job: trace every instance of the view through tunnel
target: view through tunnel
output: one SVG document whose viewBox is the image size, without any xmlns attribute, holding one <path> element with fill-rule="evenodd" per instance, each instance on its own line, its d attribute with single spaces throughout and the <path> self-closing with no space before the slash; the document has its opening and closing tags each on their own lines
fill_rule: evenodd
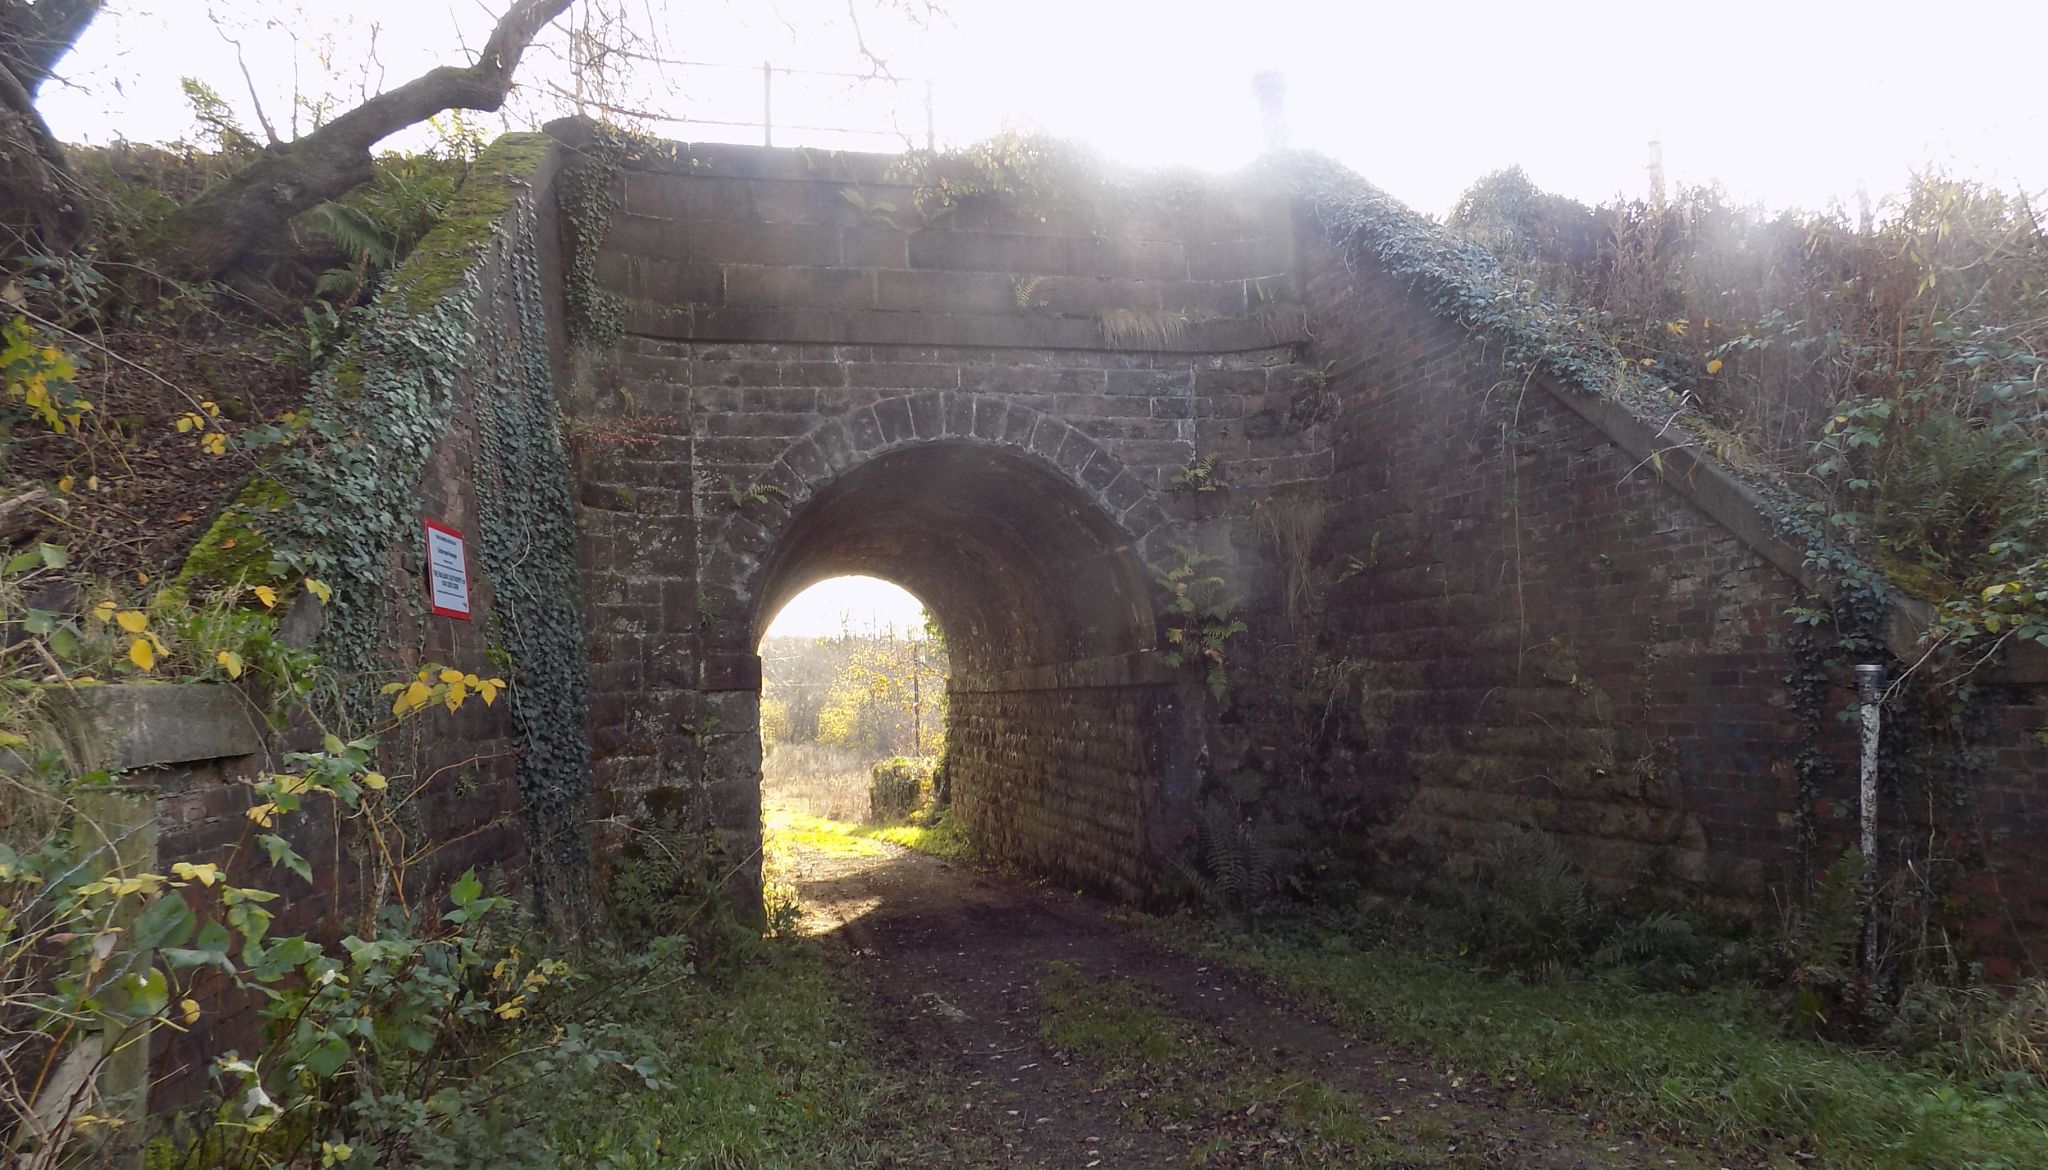
<svg viewBox="0 0 2048 1170">
<path fill-rule="evenodd" d="M 1030 453 L 968 442 L 928 442 L 890 450 L 852 468 L 795 505 L 757 575 L 753 625 L 765 684 L 755 703 L 770 815 L 941 822 L 980 852 L 1126 896 L 1148 893 L 1190 782 L 1196 736 L 1180 679 L 1159 664 L 1152 575 L 1133 541 L 1079 483 Z M 901 595 L 886 622 L 854 610 L 844 623 L 806 591 L 844 589 L 847 577 L 897 584 L 929 614 L 924 620 Z M 869 768 L 895 756 L 903 761 L 870 788 Z M 886 596 L 876 582 L 860 588 L 871 598 Z"/>
</svg>

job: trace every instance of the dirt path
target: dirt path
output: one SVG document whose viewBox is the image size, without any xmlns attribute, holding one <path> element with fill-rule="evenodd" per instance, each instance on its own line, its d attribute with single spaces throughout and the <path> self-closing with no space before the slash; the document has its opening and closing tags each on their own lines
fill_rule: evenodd
<svg viewBox="0 0 2048 1170">
<path fill-rule="evenodd" d="M 1068 1170 L 1260 1166 L 1340 1167 L 1714 1167 L 1696 1153 L 1605 1132 L 1595 1121 L 1539 1105 L 1320 1025 L 1241 981 L 1142 939 L 1089 902 L 1011 877 L 874 842 L 870 856 L 795 845 L 783 863 L 813 932 L 844 951 L 906 1065 L 939 1091 L 945 1123 L 980 1165 Z M 1052 1043 L 1052 1034 L 1094 1038 L 1076 1045 Z"/>
</svg>

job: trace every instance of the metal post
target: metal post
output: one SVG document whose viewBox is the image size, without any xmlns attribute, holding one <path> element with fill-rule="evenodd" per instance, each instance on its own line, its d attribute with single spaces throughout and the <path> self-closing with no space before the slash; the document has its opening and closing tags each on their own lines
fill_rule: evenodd
<svg viewBox="0 0 2048 1170">
<path fill-rule="evenodd" d="M 772 66 L 765 60 L 762 67 L 763 89 L 763 146 L 772 147 Z"/>
<path fill-rule="evenodd" d="M 142 1170 L 150 1065 L 150 1029 L 110 1017 L 102 1024 L 100 1078 L 101 1112 L 121 1118 L 122 1124 L 112 1131 L 109 1165 L 118 1170 Z M 104 843 L 87 863 L 95 877 L 116 876 L 130 877 L 153 871 L 157 861 L 157 828 L 154 788 L 132 786 L 107 786 L 82 789 L 76 799 L 79 817 Z M 148 975 L 153 964 L 150 951 L 125 948 L 109 962 L 103 977 L 106 982 Z M 109 925 L 125 934 L 145 909 L 140 895 L 125 895 L 116 902 Z M 181 897 L 174 891 L 158 896 Z"/>
<path fill-rule="evenodd" d="M 933 81 L 927 77 L 924 84 L 924 109 L 927 124 L 926 147 L 927 151 L 935 151 L 936 147 L 935 124 L 935 110 L 933 96 Z"/>
<path fill-rule="evenodd" d="M 1878 779 L 1881 720 L 1885 668 L 1880 664 L 1859 664 L 1854 667 L 1861 718 L 1861 756 L 1859 802 L 1860 833 L 1859 846 L 1865 863 L 1866 907 L 1861 960 L 1866 968 L 1874 962 L 1876 941 L 1876 895 L 1879 885 L 1878 858 Z"/>
</svg>

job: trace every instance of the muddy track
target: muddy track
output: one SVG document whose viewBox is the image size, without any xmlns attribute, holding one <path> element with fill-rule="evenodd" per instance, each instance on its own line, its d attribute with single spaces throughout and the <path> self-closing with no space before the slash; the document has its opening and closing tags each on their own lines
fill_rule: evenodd
<svg viewBox="0 0 2048 1170">
<path fill-rule="evenodd" d="M 944 1101 L 942 1124 L 970 1138 L 976 1165 L 1109 1170 L 1247 1165 L 1537 1168 L 1717 1166 L 1720 1162 L 1636 1136 L 1611 1134 L 1595 1119 L 1548 1107 L 1319 1023 L 1258 987 L 1148 941 L 1092 903 L 1021 879 L 884 845 L 879 857 L 796 849 L 785 862 L 811 931 L 844 956 L 901 1061 Z M 1281 1122 L 1248 1115 L 1161 1119 L 1130 1086 L 1106 1084 L 1100 1070 L 1040 1039 L 1043 984 L 1061 962 L 1096 980 L 1128 980 L 1147 991 L 1173 1015 L 1199 1028 L 1209 1069 L 1240 1067 L 1328 1087 L 1356 1102 L 1387 1136 L 1368 1160 L 1308 1159 Z"/>
</svg>

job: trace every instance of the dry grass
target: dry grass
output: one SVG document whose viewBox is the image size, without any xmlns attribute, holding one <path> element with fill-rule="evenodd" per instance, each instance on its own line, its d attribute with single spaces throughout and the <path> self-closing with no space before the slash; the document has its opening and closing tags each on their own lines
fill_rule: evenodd
<svg viewBox="0 0 2048 1170">
<path fill-rule="evenodd" d="M 855 751 L 824 744 L 776 744 L 769 749 L 763 761 L 763 807 L 802 813 L 809 816 L 848 822 L 861 822 L 867 818 L 872 761 Z"/>
</svg>

